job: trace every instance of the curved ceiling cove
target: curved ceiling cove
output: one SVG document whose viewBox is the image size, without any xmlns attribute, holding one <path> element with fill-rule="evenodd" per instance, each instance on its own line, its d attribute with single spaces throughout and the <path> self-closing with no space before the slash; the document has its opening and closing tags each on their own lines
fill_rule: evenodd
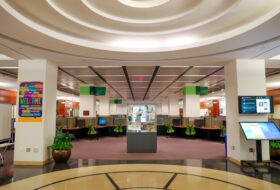
<svg viewBox="0 0 280 190">
<path fill-rule="evenodd" d="M 168 2 L 170 0 L 117 0 L 120 2 L 125 5 L 132 7 L 141 8 L 149 8 L 159 6 L 163 4 Z"/>
<path fill-rule="evenodd" d="M 155 52 L 178 51 L 205 46 L 229 39 L 251 30 L 262 24 L 276 15 L 280 12 L 280 0 L 245 0 L 215 0 L 215 4 L 212 0 L 83 0 L 79 1 L 75 0 L 48 0 L 44 1 L 24 0 L 2 0 L 0 4 L 2 8 L 21 22 L 40 33 L 57 40 L 65 42 L 70 44 L 93 49 L 120 52 Z M 45 44 L 40 44 L 43 48 Z"/>
</svg>

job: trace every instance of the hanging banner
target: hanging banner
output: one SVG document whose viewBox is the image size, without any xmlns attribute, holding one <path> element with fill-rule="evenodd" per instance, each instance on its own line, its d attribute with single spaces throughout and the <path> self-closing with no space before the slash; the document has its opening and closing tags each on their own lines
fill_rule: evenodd
<svg viewBox="0 0 280 190">
<path fill-rule="evenodd" d="M 33 81 L 31 82 L 20 82 L 19 91 L 19 110 L 18 121 L 21 122 L 42 122 L 42 113 L 43 93 L 43 82 Z"/>
</svg>

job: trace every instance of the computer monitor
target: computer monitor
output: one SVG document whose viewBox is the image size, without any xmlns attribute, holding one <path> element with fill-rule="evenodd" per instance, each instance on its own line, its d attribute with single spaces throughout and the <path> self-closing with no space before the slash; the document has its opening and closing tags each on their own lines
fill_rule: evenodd
<svg viewBox="0 0 280 190">
<path fill-rule="evenodd" d="M 197 126 L 201 127 L 204 126 L 204 120 L 202 119 L 198 119 L 194 120 L 194 125 Z"/>
<path fill-rule="evenodd" d="M 119 117 L 115 117 L 114 120 L 117 121 L 119 120 Z"/>
<path fill-rule="evenodd" d="M 225 127 L 226 125 L 226 120 L 223 120 L 222 123 Z"/>
<path fill-rule="evenodd" d="M 182 125 L 181 124 L 181 119 L 173 119 L 173 125 L 178 126 Z"/>
<path fill-rule="evenodd" d="M 274 122 L 240 122 L 240 125 L 243 132 L 247 140 L 280 140 L 280 131 L 277 127 Z"/>
<path fill-rule="evenodd" d="M 99 119 L 98 122 L 99 125 L 106 125 L 106 119 Z"/>
<path fill-rule="evenodd" d="M 78 127 L 85 127 L 85 120 L 77 120 L 76 125 Z"/>
<path fill-rule="evenodd" d="M 165 117 L 160 117 L 160 120 L 163 121 L 165 120 Z"/>
</svg>

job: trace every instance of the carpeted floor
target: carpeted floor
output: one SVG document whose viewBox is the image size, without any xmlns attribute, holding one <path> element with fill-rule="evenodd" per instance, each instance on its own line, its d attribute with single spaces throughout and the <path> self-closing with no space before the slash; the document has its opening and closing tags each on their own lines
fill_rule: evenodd
<svg viewBox="0 0 280 190">
<path fill-rule="evenodd" d="M 126 137 L 107 137 L 101 138 L 97 140 L 88 140 L 84 139 L 73 142 L 74 146 L 72 150 L 71 158 L 77 158 L 105 160 L 164 160 L 199 159 L 210 159 L 225 158 L 225 147 L 224 143 L 219 142 L 209 141 L 198 139 L 171 138 L 158 136 L 158 149 L 157 153 L 127 153 L 126 148 Z"/>
</svg>

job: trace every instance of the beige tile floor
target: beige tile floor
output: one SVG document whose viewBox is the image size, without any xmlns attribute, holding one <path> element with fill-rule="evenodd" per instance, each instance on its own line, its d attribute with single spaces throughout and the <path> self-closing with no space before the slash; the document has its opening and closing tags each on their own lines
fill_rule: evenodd
<svg viewBox="0 0 280 190">
<path fill-rule="evenodd" d="M 56 190 L 62 190 L 66 189 L 73 190 L 80 189 L 84 190 L 89 189 L 98 190 L 131 189 L 145 189 L 149 190 L 154 189 L 185 190 L 185 189 L 198 190 L 204 189 L 225 190 L 229 189 L 232 190 L 253 189 L 258 190 L 280 190 L 280 186 L 278 185 L 257 179 L 237 174 L 217 170 L 186 166 L 141 164 L 130 164 L 128 165 L 114 165 L 98 166 L 79 168 L 59 171 L 33 177 L 18 181 L 5 186 L 0 187 L 0 190 L 18 190 L 22 189 L 26 190 L 31 189 Z"/>
</svg>

